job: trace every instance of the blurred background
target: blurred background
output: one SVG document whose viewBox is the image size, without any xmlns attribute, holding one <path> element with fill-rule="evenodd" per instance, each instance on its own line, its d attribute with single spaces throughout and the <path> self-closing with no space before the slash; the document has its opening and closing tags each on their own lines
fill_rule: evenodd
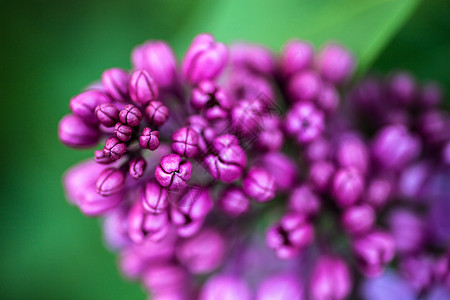
<svg viewBox="0 0 450 300">
<path fill-rule="evenodd" d="M 350 48 L 359 60 L 358 75 L 362 76 L 369 70 L 386 72 L 398 68 L 409 70 L 422 80 L 434 79 L 441 82 L 448 95 L 450 84 L 450 2 L 446 0 L 310 0 L 248 1 L 236 0 L 152 1 L 88 0 L 68 1 L 46 0 L 1 1 L 0 17 L 1 27 L 1 129 L 0 166 L 0 296 L 5 299 L 145 299 L 145 295 L 138 284 L 125 282 L 117 270 L 115 256 L 104 248 L 98 220 L 83 217 L 77 208 L 66 203 L 61 183 L 61 177 L 65 170 L 82 159 L 92 155 L 92 150 L 78 151 L 66 148 L 58 141 L 56 129 L 59 119 L 69 111 L 68 104 L 70 98 L 91 82 L 99 78 L 103 70 L 112 67 L 130 68 L 129 55 L 134 46 L 148 39 L 168 39 L 180 58 L 195 34 L 205 31 L 213 32 L 220 41 L 246 40 L 265 44 L 278 51 L 286 40 L 293 37 L 310 40 L 319 48 L 327 40 L 336 40 Z"/>
</svg>

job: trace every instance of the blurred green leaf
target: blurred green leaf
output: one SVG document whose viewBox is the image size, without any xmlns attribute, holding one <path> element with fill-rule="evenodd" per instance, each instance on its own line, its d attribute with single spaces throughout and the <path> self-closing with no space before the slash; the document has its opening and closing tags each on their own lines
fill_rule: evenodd
<svg viewBox="0 0 450 300">
<path fill-rule="evenodd" d="M 205 2 L 196 13 L 189 24 L 182 30 L 177 41 L 179 43 L 187 44 L 192 37 L 199 32 L 205 31 L 212 32 L 220 40 L 228 43 L 240 39 L 258 42 L 278 50 L 288 39 L 295 38 L 305 39 L 313 42 L 318 47 L 331 40 L 336 40 L 353 50 L 358 58 L 360 71 L 365 70 L 392 37 L 409 17 L 419 0 L 318 0 L 314 1 L 306 0 L 279 0 L 259 1 L 223 0 L 217 1 Z"/>
</svg>

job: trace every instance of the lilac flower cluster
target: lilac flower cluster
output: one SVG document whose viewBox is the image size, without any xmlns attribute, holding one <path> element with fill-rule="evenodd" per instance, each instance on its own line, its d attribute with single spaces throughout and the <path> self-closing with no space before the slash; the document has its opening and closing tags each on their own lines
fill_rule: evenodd
<svg viewBox="0 0 450 300">
<path fill-rule="evenodd" d="M 449 211 L 450 118 L 439 106 L 442 96 L 437 86 L 432 84 L 420 86 L 407 74 L 397 73 L 385 79 L 373 78 L 362 81 L 349 91 L 348 84 L 355 66 L 352 54 L 337 44 L 328 44 L 317 53 L 311 44 L 298 40 L 289 41 L 278 56 L 260 45 L 236 44 L 229 48 L 208 34 L 200 34 L 192 41 L 180 65 L 170 47 L 163 41 L 149 41 L 132 50 L 132 71 L 115 68 L 103 72 L 100 80 L 70 100 L 71 113 L 61 120 L 58 130 L 60 139 L 65 145 L 76 148 L 94 147 L 102 141 L 102 148 L 94 151 L 94 159 L 84 162 L 68 171 L 64 180 L 68 198 L 87 216 L 102 216 L 105 240 L 111 249 L 118 252 L 121 272 L 128 278 L 141 281 L 153 299 L 287 299 L 341 300 L 356 295 L 358 279 L 380 277 L 389 265 L 397 265 L 398 274 L 410 285 L 414 295 L 422 295 L 436 285 L 450 286 L 450 227 L 446 215 Z M 264 228 L 265 238 L 260 237 L 259 226 Z"/>
</svg>

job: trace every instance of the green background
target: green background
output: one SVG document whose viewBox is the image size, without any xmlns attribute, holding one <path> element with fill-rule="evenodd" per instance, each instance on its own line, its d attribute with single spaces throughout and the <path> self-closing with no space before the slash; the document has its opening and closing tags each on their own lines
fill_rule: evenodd
<svg viewBox="0 0 450 300">
<path fill-rule="evenodd" d="M 398 68 L 410 69 L 421 80 L 438 79 L 448 92 L 450 85 L 450 3 L 445 0 L 429 0 L 421 2 L 414 0 L 314 0 L 244 1 L 240 0 L 152 1 L 86 0 L 76 1 L 38 0 L 1 2 L 0 16 L 1 28 L 1 81 L 0 214 L 0 293 L 2 299 L 145 299 L 145 294 L 138 285 L 124 281 L 116 269 L 116 258 L 103 247 L 98 220 L 84 217 L 77 209 L 66 202 L 61 185 L 61 176 L 65 170 L 78 161 L 91 155 L 92 151 L 76 151 L 62 146 L 57 139 L 56 129 L 59 119 L 68 112 L 68 100 L 85 86 L 98 78 L 104 69 L 117 66 L 129 68 L 129 52 L 137 44 L 149 39 L 166 39 L 173 45 L 177 54 L 181 55 L 195 34 L 204 31 L 214 32 L 219 40 L 227 42 L 242 39 L 263 43 L 278 51 L 287 39 L 295 37 L 311 40 L 318 47 L 328 40 L 337 40 L 352 49 L 359 59 L 359 75 L 370 69 L 386 72 Z"/>
</svg>

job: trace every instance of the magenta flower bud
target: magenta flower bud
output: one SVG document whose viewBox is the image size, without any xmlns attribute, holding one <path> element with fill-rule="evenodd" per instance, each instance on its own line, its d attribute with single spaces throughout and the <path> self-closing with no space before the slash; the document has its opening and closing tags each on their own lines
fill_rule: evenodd
<svg viewBox="0 0 450 300">
<path fill-rule="evenodd" d="M 200 293 L 199 300 L 232 300 L 236 299 L 245 300 L 251 300 L 252 298 L 250 289 L 247 285 L 245 281 L 235 276 L 231 275 L 223 275 L 219 274 L 212 277 L 207 280 L 202 289 Z"/>
<path fill-rule="evenodd" d="M 96 192 L 103 196 L 108 196 L 119 192 L 123 190 L 125 181 L 125 174 L 120 170 L 112 167 L 104 170 L 102 172 L 99 176 L 96 182 Z"/>
<path fill-rule="evenodd" d="M 115 125 L 119 119 L 119 111 L 116 106 L 110 103 L 103 103 L 105 104 L 101 104 L 95 108 L 95 113 L 100 123 L 107 127 L 111 127 Z"/>
<path fill-rule="evenodd" d="M 202 225 L 205 218 L 212 208 L 213 204 L 207 189 L 198 187 L 190 187 L 185 193 L 178 202 L 173 204 L 170 211 L 172 223 L 177 226 L 178 234 L 183 237 L 191 236 L 197 232 Z"/>
<path fill-rule="evenodd" d="M 331 147 L 329 141 L 323 138 L 319 138 L 315 139 L 310 143 L 306 146 L 305 156 L 307 160 L 311 162 L 327 160 L 331 158 Z"/>
<path fill-rule="evenodd" d="M 92 161 L 86 161 L 70 169 L 64 176 L 64 183 L 67 196 L 70 202 L 77 205 L 83 213 L 89 216 L 94 216 L 103 214 L 108 211 L 117 206 L 123 201 L 123 194 L 119 193 L 108 196 L 103 196 L 97 193 L 96 188 L 96 181 L 100 174 L 104 171 L 104 167 Z"/>
<path fill-rule="evenodd" d="M 76 116 L 71 115 L 67 115 L 62 118 L 58 126 L 58 135 L 61 142 L 70 147 L 77 148 L 85 148 L 93 146 L 97 144 L 100 138 L 100 133 L 97 128 L 83 122 L 83 120 Z"/>
<path fill-rule="evenodd" d="M 437 110 L 429 110 L 421 115 L 418 122 L 418 130 L 424 139 L 426 144 L 432 144 L 440 146 L 443 143 L 450 140 L 450 134 L 448 130 L 450 127 L 450 117 L 447 113 Z"/>
<path fill-rule="evenodd" d="M 240 100 L 233 108 L 231 114 L 231 118 L 234 126 L 245 134 L 255 136 L 259 135 L 258 131 L 263 117 L 263 115 L 267 114 L 267 109 L 261 101 L 257 100 Z"/>
<path fill-rule="evenodd" d="M 374 157 L 379 164 L 383 167 L 390 170 L 398 170 L 404 167 L 418 156 L 421 150 L 420 140 L 414 135 L 409 132 L 407 128 L 401 125 L 392 125 L 381 129 L 375 136 L 372 149 Z"/>
<path fill-rule="evenodd" d="M 161 213 L 167 210 L 169 203 L 168 194 L 166 189 L 162 187 L 157 183 L 152 180 L 147 182 L 141 193 L 141 200 L 143 209 L 148 213 L 157 214 Z"/>
<path fill-rule="evenodd" d="M 399 105 L 404 105 L 409 106 L 414 100 L 416 92 L 415 84 L 414 80 L 410 74 L 404 73 L 397 73 L 390 78 L 388 82 L 388 93 L 391 100 L 395 103 Z"/>
<path fill-rule="evenodd" d="M 317 261 L 314 268 L 311 280 L 311 299 L 318 300 L 328 300 L 332 299 L 337 300 L 342 300 L 348 298 L 352 289 L 353 284 L 350 270 L 345 261 L 337 257 L 327 256 L 322 256 Z"/>
<path fill-rule="evenodd" d="M 125 101 L 129 98 L 128 93 L 129 75 L 125 70 L 118 68 L 112 68 L 104 71 L 101 78 L 103 86 L 107 92 L 114 100 L 121 101 Z"/>
<path fill-rule="evenodd" d="M 139 144 L 142 149 L 149 149 L 153 151 L 157 149 L 158 148 L 160 144 L 159 139 L 159 132 L 157 131 L 152 131 L 149 127 L 145 127 L 143 130 L 142 134 L 139 138 Z"/>
<path fill-rule="evenodd" d="M 315 215 L 320 211 L 321 202 L 318 196 L 306 185 L 301 186 L 296 188 L 290 193 L 288 205 L 291 210 L 303 215 Z"/>
<path fill-rule="evenodd" d="M 221 266 L 225 257 L 226 243 L 225 237 L 217 230 L 210 228 L 202 230 L 192 237 L 182 240 L 181 243 L 177 245 L 176 254 L 179 261 L 193 274 L 202 274 L 209 273 L 215 270 L 220 266 Z"/>
<path fill-rule="evenodd" d="M 131 76 L 129 84 L 129 92 L 131 100 L 137 105 L 147 105 L 149 102 L 158 98 L 158 87 L 152 76 L 145 70 L 136 70 Z"/>
<path fill-rule="evenodd" d="M 266 235 L 266 243 L 268 247 L 275 250 L 277 256 L 282 259 L 288 259 L 297 256 L 302 249 L 311 243 L 314 237 L 314 229 L 312 225 L 308 223 L 303 215 L 291 212 L 283 217 L 280 222 L 269 228 Z"/>
<path fill-rule="evenodd" d="M 333 44 L 329 44 L 324 47 L 320 53 L 319 62 L 318 68 L 321 76 L 326 80 L 332 83 L 337 84 L 341 84 L 350 77 L 354 69 L 354 58 L 350 52 L 339 45 Z"/>
<path fill-rule="evenodd" d="M 347 232 L 353 235 L 361 234 L 367 232 L 373 228 L 375 221 L 376 215 L 375 217 L 375 212 L 371 206 L 363 204 L 364 205 L 354 206 L 349 208 L 343 213 L 341 221 L 344 228 Z"/>
<path fill-rule="evenodd" d="M 146 108 L 145 113 L 151 125 L 158 126 L 160 126 L 164 124 L 167 120 L 169 116 L 169 109 L 159 101 L 151 101 Z"/>
<path fill-rule="evenodd" d="M 273 275 L 265 279 L 259 286 L 257 292 L 256 300 L 304 300 L 303 291 L 300 279 L 296 276 L 292 274 L 276 274 L 278 275 Z"/>
<path fill-rule="evenodd" d="M 365 174 L 368 166 L 369 160 L 369 155 L 368 150 L 364 142 L 359 138 L 351 134 L 347 134 L 341 138 L 337 147 L 336 156 L 337 161 L 341 167 L 352 167 L 358 170 L 360 173 Z"/>
<path fill-rule="evenodd" d="M 393 187 L 391 182 L 386 179 L 381 178 L 377 179 L 374 179 L 368 183 L 365 196 L 363 201 L 375 208 L 381 208 L 385 206 L 388 202 L 391 196 L 393 191 Z"/>
<path fill-rule="evenodd" d="M 398 184 L 398 191 L 401 196 L 408 199 L 412 200 L 416 200 L 420 199 L 423 195 L 424 186 L 432 173 L 432 168 L 428 161 L 420 161 L 412 165 L 402 171 Z"/>
<path fill-rule="evenodd" d="M 283 47 L 280 60 L 281 70 L 284 76 L 288 77 L 305 70 L 311 67 L 313 63 L 314 55 L 314 48 L 310 43 L 298 40 L 291 40 Z"/>
<path fill-rule="evenodd" d="M 115 161 L 111 156 L 109 153 L 106 153 L 102 150 L 96 150 L 94 153 L 94 158 L 97 163 L 104 164 L 109 164 Z"/>
<path fill-rule="evenodd" d="M 194 157 L 198 152 L 198 135 L 196 131 L 189 127 L 183 127 L 178 129 L 173 133 L 171 137 L 173 141 L 172 146 L 172 150 L 176 153 L 188 157 Z"/>
<path fill-rule="evenodd" d="M 322 133 L 324 129 L 324 118 L 323 113 L 315 108 L 312 104 L 308 103 L 298 103 L 287 112 L 285 123 L 285 126 L 288 133 L 296 137 L 297 141 L 301 143 L 308 143 L 319 137 Z"/>
<path fill-rule="evenodd" d="M 123 110 L 121 110 L 119 114 L 119 118 L 120 122 L 126 125 L 128 125 L 132 127 L 137 127 L 139 124 L 142 118 L 142 114 L 140 110 L 135 106 L 131 104 L 129 104 L 125 106 Z"/>
<path fill-rule="evenodd" d="M 102 225 L 103 237 L 105 242 L 107 246 L 110 250 L 117 251 L 121 250 L 130 245 L 130 240 L 128 236 L 127 229 L 127 215 L 128 211 L 123 205 L 112 211 L 112 212 L 105 216 L 104 221 Z"/>
<path fill-rule="evenodd" d="M 233 96 L 238 100 L 243 99 L 249 99 L 251 100 L 256 99 L 262 95 L 265 95 L 269 99 L 275 99 L 275 94 L 274 90 L 271 85 L 264 77 L 255 75 L 250 72 L 243 69 L 234 69 L 230 75 L 228 81 L 228 88 Z"/>
<path fill-rule="evenodd" d="M 361 295 L 363 299 L 372 300 L 395 300 L 399 299 L 406 300 L 417 300 L 416 294 L 408 283 L 400 276 L 396 273 L 392 271 L 388 271 L 379 277 L 367 279 L 363 282 L 361 291 Z"/>
<path fill-rule="evenodd" d="M 129 213 L 128 218 L 128 233 L 131 240 L 136 243 L 141 243 L 147 240 L 155 242 L 161 241 L 162 239 L 166 237 L 170 229 L 170 224 L 167 212 L 163 212 L 159 214 L 155 214 L 149 213 L 144 209 L 141 201 L 136 201 Z"/>
<path fill-rule="evenodd" d="M 248 197 L 243 193 L 243 191 L 235 187 L 231 187 L 226 189 L 223 193 L 219 199 L 218 204 L 219 208 L 229 216 L 232 217 L 237 217 L 246 213 L 250 208 L 250 201 Z"/>
<path fill-rule="evenodd" d="M 115 134 L 116 138 L 123 142 L 126 142 L 130 140 L 132 136 L 133 132 L 133 128 L 129 126 L 123 124 L 119 122 L 115 124 L 114 136 Z"/>
<path fill-rule="evenodd" d="M 114 137 L 110 137 L 112 138 L 107 139 L 105 145 L 103 149 L 103 151 L 106 157 L 111 157 L 111 159 L 115 161 L 116 160 L 120 159 L 127 151 L 127 146 L 116 138 Z"/>
<path fill-rule="evenodd" d="M 331 181 L 334 175 L 335 169 L 334 165 L 327 161 L 317 161 L 312 164 L 309 171 L 308 184 L 309 182 L 310 186 L 319 192 L 326 192 L 329 188 L 331 184 Z"/>
<path fill-rule="evenodd" d="M 181 156 L 174 154 L 169 154 L 164 156 L 161 160 L 160 164 L 156 167 L 155 172 L 155 177 L 158 182 L 161 186 L 166 187 L 172 190 L 184 189 L 186 187 L 187 183 L 191 176 L 192 170 L 192 163 L 188 161 L 182 162 Z"/>
<path fill-rule="evenodd" d="M 260 119 L 260 132 L 257 138 L 258 146 L 264 150 L 270 151 L 274 151 L 279 150 L 282 148 L 284 141 L 284 135 L 281 129 L 281 121 L 279 117 L 273 114 L 269 114 L 267 115 L 263 115 Z"/>
<path fill-rule="evenodd" d="M 134 69 L 144 69 L 149 72 L 159 86 L 165 89 L 173 87 L 177 79 L 176 76 L 176 59 L 172 50 L 168 44 L 162 41 L 149 41 L 133 49 L 131 57 Z"/>
<path fill-rule="evenodd" d="M 428 83 L 422 86 L 418 100 L 420 106 L 423 107 L 429 108 L 436 107 L 442 102 L 443 95 L 441 88 L 438 84 L 432 83 Z"/>
<path fill-rule="evenodd" d="M 267 202 L 271 200 L 275 197 L 276 186 L 275 185 L 275 180 L 271 173 L 262 168 L 258 167 L 252 167 L 249 171 L 243 182 L 243 189 L 246 194 L 251 197 L 258 202 Z"/>
<path fill-rule="evenodd" d="M 226 47 L 223 43 L 216 42 L 213 36 L 209 34 L 199 34 L 192 42 L 182 62 L 182 73 L 184 78 L 191 83 L 197 83 L 203 80 L 214 79 L 224 70 L 228 57 L 228 52 Z"/>
<path fill-rule="evenodd" d="M 287 90 L 291 100 L 296 101 L 312 101 L 318 98 L 322 87 L 322 83 L 320 77 L 313 71 L 304 71 L 294 75 L 288 82 Z"/>
<path fill-rule="evenodd" d="M 270 75 L 274 72 L 275 66 L 274 58 L 270 50 L 262 46 L 242 43 L 237 43 L 232 46 L 230 51 L 231 61 L 231 65 L 236 68 L 241 68 L 253 72 L 266 75 Z"/>
<path fill-rule="evenodd" d="M 147 164 L 144 158 L 133 158 L 129 163 L 129 174 L 132 178 L 137 179 L 141 178 L 143 175 L 145 171 Z"/>
<path fill-rule="evenodd" d="M 316 100 L 316 105 L 321 109 L 327 114 L 330 115 L 336 112 L 337 109 L 339 105 L 339 96 L 338 92 L 335 87 L 329 84 L 324 84 L 321 90 L 317 99 Z"/>
<path fill-rule="evenodd" d="M 204 114 L 207 119 L 211 120 L 218 119 L 222 119 L 227 117 L 232 106 L 232 101 L 225 92 L 225 91 L 215 84 L 214 82 L 206 80 L 207 81 L 202 81 L 192 90 L 190 102 L 193 107 L 198 110 L 204 109 Z"/>
<path fill-rule="evenodd" d="M 97 106 L 103 103 L 108 103 L 110 100 L 105 94 L 99 91 L 93 90 L 88 90 L 74 97 L 70 101 L 70 108 L 74 115 L 78 116 L 86 122 L 94 125 L 98 124 L 98 120 L 96 117 L 95 110 Z"/>
<path fill-rule="evenodd" d="M 450 141 L 446 143 L 442 149 L 441 158 L 442 156 L 441 160 L 445 165 L 449 166 L 450 164 Z"/>
<path fill-rule="evenodd" d="M 214 178 L 228 183 L 234 181 L 240 177 L 247 162 L 245 151 L 239 146 L 235 136 L 227 134 L 215 138 L 213 142 L 213 146 L 217 152 L 217 156 L 212 154 L 207 156 L 204 160 L 204 162 L 209 172 Z"/>
<path fill-rule="evenodd" d="M 349 206 L 355 204 L 360 198 L 364 190 L 364 181 L 359 171 L 353 168 L 344 168 L 337 170 L 333 178 L 332 193 L 337 204 L 343 207 Z"/>
<path fill-rule="evenodd" d="M 381 231 L 377 231 L 368 234 L 357 239 L 353 243 L 353 250 L 356 256 L 361 272 L 368 277 L 375 277 L 383 273 L 385 267 L 393 258 L 395 254 L 395 244 L 394 240 L 390 234 Z"/>
<path fill-rule="evenodd" d="M 260 162 L 262 166 L 272 174 L 274 178 L 277 190 L 286 191 L 293 187 L 298 177 L 298 169 L 295 161 L 288 156 L 280 152 L 271 152 L 266 154 L 262 157 Z"/>
<path fill-rule="evenodd" d="M 417 293 L 423 292 L 427 289 L 434 283 L 433 272 L 433 262 L 431 257 L 423 255 L 418 255 L 416 256 L 409 256 L 401 259 L 399 266 L 400 272 L 402 275 L 413 288 Z"/>
<path fill-rule="evenodd" d="M 177 292 L 184 292 L 185 294 L 189 283 L 189 275 L 183 267 L 174 263 L 166 262 L 168 263 L 152 266 L 143 274 L 142 278 L 143 284 L 148 291 L 155 295 L 155 299 L 160 299 L 187 300 L 186 298 L 182 298 Z M 158 298 L 159 295 L 170 295 L 166 298 L 164 297 Z"/>
<path fill-rule="evenodd" d="M 415 252 L 421 249 L 424 245 L 426 241 L 426 237 L 425 224 L 424 220 L 414 213 L 405 209 L 398 209 L 393 211 L 389 215 L 389 223 L 390 231 L 395 241 L 397 251 L 401 253 L 408 253 Z"/>
</svg>

